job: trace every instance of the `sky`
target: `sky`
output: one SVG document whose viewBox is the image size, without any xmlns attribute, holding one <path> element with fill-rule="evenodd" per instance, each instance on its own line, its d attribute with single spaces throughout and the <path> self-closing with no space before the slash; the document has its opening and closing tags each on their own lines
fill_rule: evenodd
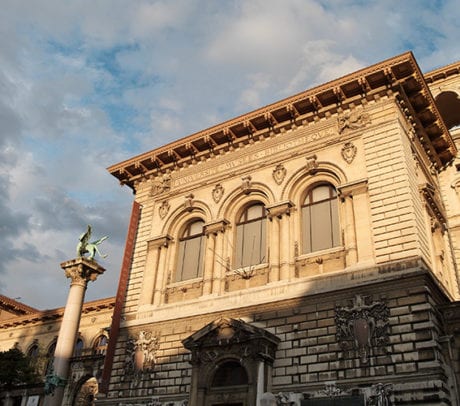
<svg viewBox="0 0 460 406">
<path fill-rule="evenodd" d="M 460 6 L 456 0 L 269 0 L 0 0 L 0 293 L 39 309 L 57 308 L 65 305 L 70 283 L 60 266 L 62 262 L 75 258 L 78 239 L 90 223 L 94 238 L 109 236 L 99 248 L 108 258 L 96 258 L 107 271 L 87 287 L 86 300 L 110 297 L 116 293 L 133 197 L 132 191 L 108 173 L 106 167 L 226 120 L 407 51 L 413 52 L 422 70 L 427 72 L 460 59 Z"/>
</svg>

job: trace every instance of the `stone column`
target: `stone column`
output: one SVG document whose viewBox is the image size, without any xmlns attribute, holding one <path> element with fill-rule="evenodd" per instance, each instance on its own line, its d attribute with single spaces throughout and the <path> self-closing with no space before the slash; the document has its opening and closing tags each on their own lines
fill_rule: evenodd
<svg viewBox="0 0 460 406">
<path fill-rule="evenodd" d="M 78 332 L 84 297 L 88 281 L 95 281 L 99 275 L 106 271 L 96 261 L 81 257 L 60 264 L 65 273 L 66 277 L 71 279 L 70 289 L 66 305 L 54 355 L 53 368 L 53 375 L 47 378 L 47 382 L 46 387 L 50 393 L 45 398 L 45 406 L 61 406 L 63 399 L 65 386 L 67 381 L 70 364 L 70 359 L 73 355 L 76 337 Z"/>
<path fill-rule="evenodd" d="M 373 256 L 372 247 L 372 236 L 371 232 L 372 228 L 369 221 L 370 217 L 370 213 L 367 194 L 367 180 L 362 180 L 343 185 L 339 189 L 340 197 L 345 206 L 345 247 L 347 251 L 347 266 L 351 266 L 359 262 L 360 263 L 367 260 L 372 260 Z"/>
<path fill-rule="evenodd" d="M 159 248 L 159 257 L 158 266 L 156 272 L 156 281 L 155 286 L 153 303 L 156 307 L 165 302 L 163 296 L 165 285 L 166 261 L 167 249 L 171 240 L 171 236 L 164 236 L 157 239 L 156 241 Z"/>
<path fill-rule="evenodd" d="M 293 205 L 291 201 L 284 201 L 268 207 L 267 206 L 268 216 L 272 223 L 273 228 L 272 230 L 271 255 L 270 259 L 271 271 L 270 282 L 286 279 L 289 279 L 290 274 L 289 269 L 289 264 L 291 251 L 289 215 Z"/>
<path fill-rule="evenodd" d="M 147 255 L 139 301 L 139 307 L 152 305 L 154 299 L 154 293 L 156 288 L 155 281 L 158 280 L 160 251 L 162 246 L 166 247 L 170 239 L 168 236 L 161 236 L 148 241 Z"/>
<path fill-rule="evenodd" d="M 220 289 L 221 281 L 223 277 L 223 272 L 222 270 L 225 266 L 223 254 L 223 236 L 228 223 L 226 220 L 219 220 L 205 225 L 205 233 L 207 237 L 207 245 L 205 255 L 204 285 L 203 290 L 203 295 L 214 294 L 220 294 Z"/>
</svg>

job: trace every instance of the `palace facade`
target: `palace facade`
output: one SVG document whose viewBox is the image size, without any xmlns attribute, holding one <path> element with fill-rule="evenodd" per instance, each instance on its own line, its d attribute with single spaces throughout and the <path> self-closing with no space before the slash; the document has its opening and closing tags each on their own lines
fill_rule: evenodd
<svg viewBox="0 0 460 406">
<path fill-rule="evenodd" d="M 460 164 L 456 144 L 460 139 L 460 62 L 423 75 L 410 52 L 395 57 L 220 124 L 110 167 L 110 173 L 135 193 L 127 241 L 103 371 L 93 373 L 99 386 L 96 405 L 189 405 L 193 406 L 324 405 L 459 405 L 460 359 L 459 267 L 460 263 Z M 19 335 L 8 320 L 0 322 L 3 337 L 11 332 L 10 347 Z M 27 352 L 36 336 L 29 329 L 21 346 Z M 77 386 L 67 392 L 66 404 L 76 404 Z"/>
</svg>

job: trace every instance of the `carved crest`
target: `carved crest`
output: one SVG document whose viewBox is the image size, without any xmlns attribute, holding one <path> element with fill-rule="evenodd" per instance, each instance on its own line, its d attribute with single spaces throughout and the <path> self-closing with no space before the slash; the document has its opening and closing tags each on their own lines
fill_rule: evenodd
<svg viewBox="0 0 460 406">
<path fill-rule="evenodd" d="M 159 209 L 159 214 L 161 219 L 165 219 L 164 218 L 167 214 L 170 208 L 170 205 L 168 201 L 163 201 L 160 206 Z"/>
<path fill-rule="evenodd" d="M 145 371 L 147 372 L 153 369 L 156 362 L 156 352 L 159 346 L 157 337 L 153 336 L 152 332 L 143 331 L 139 331 L 137 338 L 132 337 L 128 339 L 126 347 L 126 355 L 124 365 L 124 370 L 127 375 L 137 374 Z"/>
<path fill-rule="evenodd" d="M 360 358 L 361 362 L 365 365 L 369 360 L 369 355 L 370 351 L 373 347 L 384 346 L 388 343 L 389 337 L 389 318 L 390 312 L 386 304 L 382 302 L 377 302 L 369 303 L 369 298 L 365 298 L 360 295 L 356 295 L 353 307 L 336 307 L 335 312 L 335 321 L 337 329 L 336 337 L 343 351 L 355 350 Z"/>
<path fill-rule="evenodd" d="M 222 185 L 221 184 L 217 184 L 212 191 L 212 196 L 214 201 L 217 203 L 222 199 L 224 193 L 224 189 Z"/>
<path fill-rule="evenodd" d="M 352 163 L 357 153 L 357 147 L 351 142 L 346 142 L 342 148 L 341 153 L 342 157 L 348 164 Z"/>
<path fill-rule="evenodd" d="M 273 171 L 273 177 L 275 181 L 278 185 L 282 183 L 285 178 L 287 171 L 285 167 L 281 164 L 278 164 Z"/>
</svg>

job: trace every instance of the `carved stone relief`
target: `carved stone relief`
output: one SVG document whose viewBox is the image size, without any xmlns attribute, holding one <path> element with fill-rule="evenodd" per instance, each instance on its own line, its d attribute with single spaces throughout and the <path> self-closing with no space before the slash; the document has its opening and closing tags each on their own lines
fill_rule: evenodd
<svg viewBox="0 0 460 406">
<path fill-rule="evenodd" d="M 311 175 L 315 173 L 319 165 L 317 161 L 317 156 L 315 155 L 310 156 L 306 157 L 307 162 L 306 167 L 305 166 L 307 172 Z"/>
<path fill-rule="evenodd" d="M 338 117 L 338 129 L 340 134 L 348 130 L 353 130 L 362 128 L 371 123 L 370 115 L 364 111 L 361 110 L 357 111 L 345 112 Z"/>
<path fill-rule="evenodd" d="M 252 177 L 249 175 L 242 177 L 242 183 L 241 188 L 243 192 L 247 194 L 250 193 L 252 185 Z"/>
<path fill-rule="evenodd" d="M 159 214 L 161 219 L 164 219 L 168 212 L 170 208 L 170 205 L 168 201 L 163 201 L 160 206 L 159 209 Z"/>
<path fill-rule="evenodd" d="M 335 321 L 337 329 L 336 337 L 343 351 L 346 352 L 352 350 L 356 351 L 362 364 L 367 364 L 369 360 L 369 355 L 372 348 L 385 346 L 389 340 L 389 319 L 390 311 L 386 304 L 382 302 L 370 302 L 369 297 L 364 297 L 357 294 L 352 307 L 341 307 L 337 306 L 335 310 Z"/>
<path fill-rule="evenodd" d="M 124 367 L 124 378 L 130 378 L 134 383 L 138 382 L 143 372 L 150 372 L 156 363 L 156 353 L 159 347 L 159 339 L 150 332 L 146 331 L 140 331 L 136 337 L 130 337 L 126 343 Z"/>
<path fill-rule="evenodd" d="M 281 164 L 278 164 L 273 171 L 273 177 L 275 181 L 278 185 L 282 183 L 285 178 L 287 171 L 285 167 Z"/>
<path fill-rule="evenodd" d="M 170 191 L 171 187 L 171 175 L 167 172 L 163 174 L 163 175 L 160 179 L 155 181 L 152 187 L 150 195 L 152 196 L 166 192 Z"/>
<path fill-rule="evenodd" d="M 348 164 L 352 163 L 357 153 L 357 147 L 351 142 L 346 142 L 342 148 L 341 153 L 342 157 Z"/>
<path fill-rule="evenodd" d="M 190 211 L 194 210 L 193 209 L 194 203 L 194 195 L 191 193 L 187 195 L 186 194 L 185 199 L 184 206 L 185 210 Z"/>
<path fill-rule="evenodd" d="M 212 196 L 215 203 L 218 203 L 222 198 L 224 194 L 224 189 L 222 185 L 221 184 L 217 184 L 212 191 Z"/>
</svg>

